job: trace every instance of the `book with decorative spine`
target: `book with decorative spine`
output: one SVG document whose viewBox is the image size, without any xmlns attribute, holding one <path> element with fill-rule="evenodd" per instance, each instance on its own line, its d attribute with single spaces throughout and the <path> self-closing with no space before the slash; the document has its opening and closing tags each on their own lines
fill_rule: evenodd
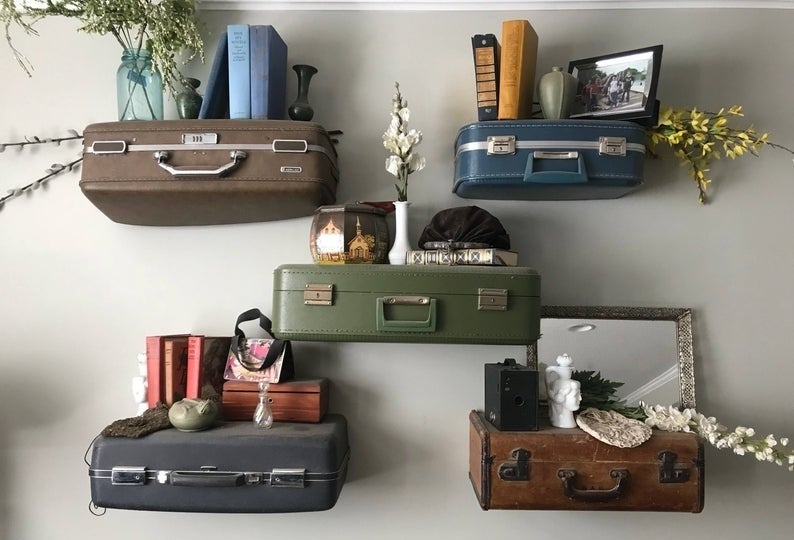
<svg viewBox="0 0 794 540">
<path fill-rule="evenodd" d="M 495 34 L 478 34 L 471 37 L 474 60 L 478 121 L 496 120 L 498 111 L 498 74 L 500 46 Z"/>
<path fill-rule="evenodd" d="M 499 79 L 498 119 L 502 120 L 519 119 L 527 119 L 531 117 L 534 89 L 538 47 L 538 36 L 528 20 L 507 20 L 502 22 L 502 34 Z"/>
<path fill-rule="evenodd" d="M 188 340 L 186 397 L 202 399 L 220 399 L 224 381 L 223 377 L 232 339 L 231 337 L 212 337 L 200 335 L 191 335 Z"/>
<path fill-rule="evenodd" d="M 518 255 L 517 251 L 492 248 L 469 248 L 454 250 L 410 250 L 407 254 L 407 264 L 412 265 L 479 265 L 502 266 L 518 266 Z"/>
<path fill-rule="evenodd" d="M 147 369 L 147 401 L 149 408 L 155 407 L 160 402 L 165 403 L 165 367 L 164 363 L 165 357 L 165 342 L 167 338 L 176 338 L 185 336 L 188 334 L 174 334 L 172 335 L 155 335 L 147 336 L 145 340 L 146 345 Z"/>
<path fill-rule="evenodd" d="M 188 336 L 180 336 L 178 337 L 168 337 L 164 339 L 163 346 L 164 390 L 164 399 L 166 404 L 170 406 L 186 397 L 186 381 Z"/>
<path fill-rule="evenodd" d="M 228 54 L 229 100 L 229 114 L 231 119 L 251 119 L 250 59 L 250 26 L 245 24 L 233 24 L 227 26 Z"/>
</svg>

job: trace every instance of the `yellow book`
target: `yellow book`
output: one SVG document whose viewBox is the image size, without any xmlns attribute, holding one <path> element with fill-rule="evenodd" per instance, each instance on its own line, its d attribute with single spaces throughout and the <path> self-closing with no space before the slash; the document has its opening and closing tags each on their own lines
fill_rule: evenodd
<svg viewBox="0 0 794 540">
<path fill-rule="evenodd" d="M 535 81 L 538 46 L 538 36 L 528 20 L 507 20 L 502 22 L 502 31 L 499 88 L 498 119 L 502 120 L 519 119 L 528 119 L 531 115 Z"/>
</svg>

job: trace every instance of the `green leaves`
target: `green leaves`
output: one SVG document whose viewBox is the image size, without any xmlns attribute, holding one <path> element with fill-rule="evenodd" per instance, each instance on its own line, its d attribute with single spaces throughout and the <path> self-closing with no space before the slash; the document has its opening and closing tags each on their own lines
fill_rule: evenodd
<svg viewBox="0 0 794 540">
<path fill-rule="evenodd" d="M 640 407 L 627 407 L 624 401 L 620 400 L 616 397 L 617 389 L 624 385 L 624 383 L 611 381 L 602 377 L 600 373 L 592 370 L 573 370 L 572 379 L 580 382 L 582 399 L 580 405 L 580 411 L 590 407 L 602 410 L 613 410 L 630 418 L 644 420 L 645 414 Z"/>
<path fill-rule="evenodd" d="M 177 93 L 177 88 L 185 81 L 175 58 L 182 50 L 187 52 L 185 63 L 199 55 L 203 62 L 203 42 L 198 31 L 195 0 L 49 0 L 45 2 L 22 2 L 17 8 L 15 0 L 0 0 L 0 21 L 5 24 L 7 40 L 18 62 L 30 76 L 32 67 L 22 54 L 12 46 L 10 27 L 20 27 L 28 34 L 36 34 L 33 25 L 42 18 L 53 16 L 75 18 L 83 24 L 78 30 L 88 34 L 113 35 L 124 50 L 146 48 L 151 52 L 153 67 L 162 74 L 164 85 L 173 96 Z"/>
</svg>

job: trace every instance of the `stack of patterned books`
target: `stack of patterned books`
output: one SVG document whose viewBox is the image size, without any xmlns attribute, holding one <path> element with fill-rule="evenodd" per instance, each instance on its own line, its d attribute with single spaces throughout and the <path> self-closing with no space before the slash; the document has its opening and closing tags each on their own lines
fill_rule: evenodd
<svg viewBox="0 0 794 540">
<path fill-rule="evenodd" d="M 479 265 L 512 266 L 518 266 L 518 255 L 517 251 L 494 248 L 467 248 L 463 249 L 440 249 L 410 250 L 407 254 L 407 264 L 412 265 Z"/>
</svg>

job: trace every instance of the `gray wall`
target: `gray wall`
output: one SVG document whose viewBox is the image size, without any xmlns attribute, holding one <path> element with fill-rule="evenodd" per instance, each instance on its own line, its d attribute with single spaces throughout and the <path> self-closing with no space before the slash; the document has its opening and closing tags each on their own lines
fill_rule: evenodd
<svg viewBox="0 0 794 540">
<path fill-rule="evenodd" d="M 468 411 L 482 406 L 482 363 L 521 354 L 521 348 L 300 343 L 295 348 L 301 374 L 329 376 L 333 382 L 332 410 L 348 416 L 353 450 L 349 481 L 333 511 L 307 515 L 194 515 L 110 511 L 102 518 L 91 517 L 85 451 L 94 436 L 110 421 L 133 414 L 130 380 L 146 334 L 186 331 L 211 334 L 230 333 L 237 313 L 254 305 L 270 311 L 272 270 L 279 264 L 308 262 L 308 218 L 263 224 L 173 229 L 120 226 L 109 221 L 81 195 L 76 174 L 53 180 L 48 188 L 9 203 L 0 213 L 0 362 L 4 371 L 0 381 L 0 537 L 15 540 L 98 538 L 124 539 L 189 537 L 370 538 L 546 538 L 557 536 L 591 538 L 751 537 L 788 538 L 793 527 L 794 477 L 783 468 L 708 448 L 705 512 L 694 515 L 480 511 L 467 478 Z M 218 31 L 230 22 L 273 23 L 290 46 L 290 63 L 312 63 L 320 69 L 310 92 L 318 123 L 345 132 L 339 145 L 342 173 L 339 201 L 391 199 L 392 181 L 384 170 L 380 137 L 387 124 L 393 80 L 399 80 L 412 108 L 412 126 L 424 131 L 428 168 L 411 178 L 413 237 L 439 209 L 471 203 L 452 195 L 452 145 L 458 127 L 475 120 L 470 35 L 498 31 L 504 18 L 529 18 L 540 36 L 540 73 L 573 59 L 660 43 L 665 46 L 659 95 L 665 103 L 708 109 L 742 103 L 751 123 L 771 132 L 773 140 L 794 147 L 791 104 L 794 11 L 674 10 L 455 13 L 215 12 L 206 15 L 210 59 Z M 761 433 L 794 434 L 792 338 L 794 189 L 791 155 L 766 148 L 759 157 L 714 164 L 713 205 L 698 207 L 695 187 L 671 157 L 646 164 L 646 188 L 621 200 L 582 202 L 477 202 L 501 219 L 528 265 L 540 270 L 546 304 L 688 306 L 695 312 L 698 408 L 729 425 L 751 425 Z M 0 54 L 2 141 L 56 135 L 115 117 L 114 73 L 121 53 L 111 38 L 78 35 L 70 22 L 45 21 L 38 36 L 15 41 L 37 67 L 33 78 L 26 78 L 6 52 Z M 68 145 L 1 153 L 0 191 L 27 183 L 53 162 L 71 159 L 80 148 Z M 190 69 L 204 80 L 208 64 Z"/>
</svg>

